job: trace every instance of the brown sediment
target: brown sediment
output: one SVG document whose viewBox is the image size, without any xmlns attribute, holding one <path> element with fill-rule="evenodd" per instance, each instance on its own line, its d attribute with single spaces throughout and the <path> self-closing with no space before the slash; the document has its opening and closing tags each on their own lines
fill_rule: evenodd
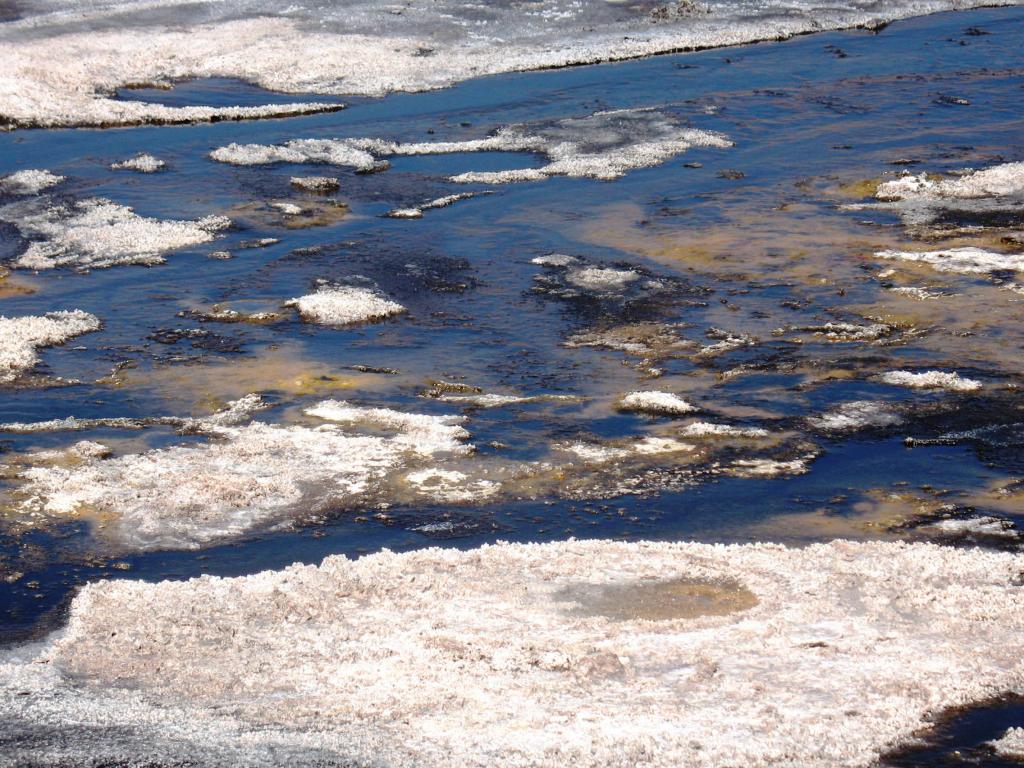
<svg viewBox="0 0 1024 768">
<path fill-rule="evenodd" d="M 36 288 L 22 280 L 16 281 L 10 280 L 10 272 L 7 268 L 0 267 L 0 299 L 5 298 L 32 294 L 36 292 Z"/>
<path fill-rule="evenodd" d="M 325 394 L 349 390 L 379 390 L 394 383 L 400 377 L 382 377 L 339 368 L 306 356 L 299 347 L 290 346 L 270 349 L 252 357 L 210 358 L 200 365 L 179 366 L 173 365 L 122 370 L 116 374 L 116 386 L 155 389 L 173 402 L 200 403 L 205 401 L 220 402 L 235 399 L 253 392 L 277 392 L 294 396 Z"/>
<path fill-rule="evenodd" d="M 555 601 L 575 604 L 568 613 L 588 617 L 603 616 L 615 621 L 630 621 L 634 620 L 663 621 L 678 619 L 690 619 L 706 616 L 722 616 L 740 612 L 756 606 L 758 601 L 754 594 L 734 580 L 726 579 L 715 580 L 694 578 L 677 578 L 666 580 L 651 580 L 606 584 L 579 584 L 562 589 L 554 594 Z"/>
<path fill-rule="evenodd" d="M 287 229 L 300 229 L 332 225 L 350 216 L 350 209 L 347 202 L 330 198 L 325 198 L 321 195 L 310 194 L 302 197 L 291 197 L 274 200 L 269 203 L 261 202 L 249 202 L 232 207 L 227 214 L 233 220 L 255 228 L 276 227 L 283 227 Z M 274 206 L 274 203 L 296 205 L 302 212 L 287 213 Z"/>
</svg>

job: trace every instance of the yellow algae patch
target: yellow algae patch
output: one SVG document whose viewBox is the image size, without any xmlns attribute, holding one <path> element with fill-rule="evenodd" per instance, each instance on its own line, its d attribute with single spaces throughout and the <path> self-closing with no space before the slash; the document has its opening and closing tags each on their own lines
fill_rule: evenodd
<svg viewBox="0 0 1024 768">
<path fill-rule="evenodd" d="M 116 386 L 155 389 L 170 400 L 189 403 L 220 402 L 235 399 L 252 392 L 278 392 L 293 396 L 324 394 L 354 389 L 379 390 L 394 383 L 395 378 L 341 370 L 326 363 L 305 357 L 300 349 L 293 347 L 277 347 L 252 357 L 212 358 L 199 365 L 178 365 L 160 366 L 149 369 L 126 369 L 115 374 Z"/>
</svg>

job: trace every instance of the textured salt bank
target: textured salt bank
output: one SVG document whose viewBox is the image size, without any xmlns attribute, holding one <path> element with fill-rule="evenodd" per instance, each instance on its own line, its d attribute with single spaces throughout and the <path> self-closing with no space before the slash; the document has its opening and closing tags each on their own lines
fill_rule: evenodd
<svg viewBox="0 0 1024 768">
<path fill-rule="evenodd" d="M 929 179 L 926 174 L 910 175 L 882 183 L 876 192 L 876 198 L 884 201 L 907 200 L 926 198 L 944 198 L 967 199 L 1024 195 L 1024 161 L 999 165 L 990 168 L 972 172 L 956 178 L 937 180 Z"/>
<path fill-rule="evenodd" d="M 459 193 L 434 199 L 415 207 L 400 209 L 394 209 L 390 211 L 385 215 L 392 218 L 398 218 L 415 219 L 422 218 L 424 211 L 439 208 L 450 206 L 456 202 L 474 197 L 477 193 Z"/>
<path fill-rule="evenodd" d="M 678 432 L 679 436 L 689 438 L 711 438 L 715 437 L 736 438 L 763 438 L 769 435 L 767 430 L 759 428 L 748 428 L 704 422 L 694 422 L 686 426 Z"/>
<path fill-rule="evenodd" d="M 37 764 L 103 755 L 140 762 L 190 762 L 271 766 L 285 754 L 295 763 L 477 768 L 486 766 L 704 768 L 792 766 L 811 768 L 869 768 L 887 751 L 912 742 L 944 709 L 968 706 L 1024 686 L 1024 558 L 1015 554 L 917 544 L 835 542 L 792 549 L 770 544 L 723 545 L 572 541 L 547 544 L 500 544 L 471 550 L 431 549 L 344 559 L 230 579 L 206 576 L 186 582 L 105 581 L 85 586 L 72 603 L 68 629 L 45 644 L 9 655 L 0 669 L 0 728 L 30 737 L 9 740 L 8 758 Z M 92 737 L 79 741 L 63 737 L 82 726 Z M 694 603 L 695 590 L 714 600 Z"/>
<path fill-rule="evenodd" d="M 402 143 L 370 138 L 330 139 L 295 139 L 280 145 L 232 144 L 214 150 L 210 156 L 216 161 L 239 165 L 258 165 L 274 163 L 326 163 L 368 172 L 387 167 L 385 157 L 476 152 L 531 152 L 545 155 L 549 163 L 540 168 L 490 172 L 471 172 L 450 177 L 456 183 L 504 183 L 543 179 L 559 175 L 608 180 L 618 178 L 630 170 L 658 165 L 694 146 L 726 148 L 733 144 L 720 135 L 683 126 L 673 117 L 655 110 L 631 109 L 596 113 L 592 115 L 539 123 L 516 124 L 503 127 L 490 137 L 463 141 Z"/>
<path fill-rule="evenodd" d="M 784 38 L 808 32 L 882 23 L 924 13 L 982 5 L 981 0 L 881 0 L 868 6 L 824 6 L 813 0 L 789 0 L 783 13 L 769 0 L 740 3 L 712 1 L 706 13 L 694 5 L 657 5 L 549 0 L 524 6 L 512 4 L 469 5 L 458 0 L 412 0 L 401 9 L 373 0 L 292 4 L 286 9 L 265 0 L 239 5 L 156 0 L 141 14 L 135 2 L 18 3 L 19 18 L 0 25 L 0 122 L 12 126 L 97 125 L 249 118 L 338 108 L 334 105 L 307 103 L 253 107 L 173 107 L 112 97 L 125 84 L 166 84 L 193 77 L 239 78 L 275 91 L 381 95 L 394 90 L 425 90 L 484 75 L 630 58 L 659 53 Z"/>
<path fill-rule="evenodd" d="M 961 377 L 956 373 L 933 371 L 917 373 L 905 371 L 894 371 L 881 374 L 878 378 L 883 383 L 913 388 L 942 389 L 964 392 L 970 392 L 980 390 L 982 386 L 981 382 L 972 379 Z"/>
<path fill-rule="evenodd" d="M 755 459 L 745 459 L 737 460 L 732 466 L 732 474 L 742 477 L 757 478 L 768 478 L 786 475 L 795 475 L 804 474 L 809 471 L 808 463 L 812 457 L 789 460 L 778 460 L 761 458 Z"/>
<path fill-rule="evenodd" d="M 974 536 L 993 537 L 1009 539 L 1016 539 L 1021 536 L 1010 521 L 988 516 L 965 518 L 950 518 L 937 521 L 926 526 L 944 534 L 959 536 Z"/>
<path fill-rule="evenodd" d="M 64 181 L 66 177 L 56 175 L 47 170 L 39 170 L 32 169 L 15 172 L 0 179 L 0 192 L 18 195 L 35 195 Z"/>
<path fill-rule="evenodd" d="M 294 306 L 305 321 L 327 325 L 344 325 L 381 320 L 405 312 L 405 307 L 382 296 L 372 289 L 349 286 L 335 286 L 325 285 L 312 294 L 287 301 L 285 306 Z"/>
<path fill-rule="evenodd" d="M 847 432 L 870 427 L 881 427 L 894 426 L 903 422 L 902 416 L 892 410 L 891 406 L 885 403 L 872 401 L 852 401 L 840 405 L 820 415 L 808 417 L 807 422 L 813 428 L 829 432 Z"/>
<path fill-rule="evenodd" d="M 306 177 L 291 177 L 290 184 L 299 189 L 310 192 L 323 193 L 335 191 L 340 188 L 340 183 L 337 177 L 308 176 Z"/>
<path fill-rule="evenodd" d="M 143 153 L 128 159 L 111 164 L 110 168 L 116 170 L 132 170 L 143 173 L 154 173 L 166 169 L 166 163 L 152 155 Z"/>
<path fill-rule="evenodd" d="M 220 231 L 230 226 L 230 220 L 219 216 L 211 216 L 195 221 L 161 220 L 139 216 L 130 208 L 99 197 L 70 203 L 58 203 L 43 197 L 12 203 L 0 208 L 0 220 L 14 225 L 23 237 L 30 241 L 27 249 L 13 262 L 16 267 L 39 270 L 68 266 L 84 270 L 131 264 L 148 265 L 163 263 L 165 253 L 212 241 Z"/>
<path fill-rule="evenodd" d="M 1018 760 L 1024 760 L 1024 728 L 1016 727 L 1008 729 L 998 740 L 989 743 L 995 749 L 996 753 L 1008 758 Z"/>
<path fill-rule="evenodd" d="M 256 404 L 249 397 L 235 403 L 218 417 L 196 421 L 195 430 L 212 433 L 218 440 L 203 444 L 175 446 L 112 458 L 94 457 L 72 466 L 32 466 L 20 473 L 17 494 L 20 512 L 54 518 L 87 514 L 106 521 L 101 535 L 122 547 L 136 549 L 191 548 L 239 536 L 251 530 L 348 505 L 372 503 L 390 476 L 415 469 L 435 458 L 469 453 L 472 448 L 463 442 L 468 436 L 456 417 L 409 414 L 389 410 L 356 408 L 339 401 L 326 401 L 306 411 L 308 415 L 346 425 L 294 426 L 286 427 L 255 423 L 233 426 L 251 415 Z"/>
<path fill-rule="evenodd" d="M 987 274 L 993 271 L 1024 271 L 1024 254 L 1003 254 L 976 247 L 962 247 L 950 249 L 922 252 L 915 252 L 888 250 L 876 252 L 875 256 L 882 259 L 921 263 L 941 272 L 964 274 Z"/>
<path fill-rule="evenodd" d="M 618 409 L 626 411 L 632 411 L 660 415 L 679 415 L 693 412 L 698 410 L 698 408 L 677 395 L 660 391 L 635 391 L 627 394 L 618 402 Z"/>
<path fill-rule="evenodd" d="M 567 282 L 586 290 L 598 292 L 609 291 L 621 291 L 630 283 L 640 278 L 640 274 L 632 270 L 621 270 L 612 268 L 586 267 L 579 269 L 571 270 L 566 276 Z"/>
<path fill-rule="evenodd" d="M 38 352 L 40 348 L 62 344 L 70 339 L 100 328 L 99 318 L 80 310 L 49 312 L 44 316 L 32 316 L 12 318 L 0 316 L 0 382 L 7 383 L 16 379 L 19 374 L 31 368 L 39 361 Z"/>
</svg>

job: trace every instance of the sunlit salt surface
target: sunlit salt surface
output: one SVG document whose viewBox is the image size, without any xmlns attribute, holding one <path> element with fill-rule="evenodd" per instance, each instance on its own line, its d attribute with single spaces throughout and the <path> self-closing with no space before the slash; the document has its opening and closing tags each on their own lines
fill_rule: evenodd
<svg viewBox="0 0 1024 768">
<path fill-rule="evenodd" d="M 732 143 L 721 135 L 686 127 L 670 116 L 656 110 L 641 109 L 599 112 L 589 116 L 532 124 L 520 124 L 503 127 L 490 137 L 463 141 L 402 143 L 370 138 L 334 139 L 295 139 L 280 145 L 230 144 L 214 150 L 210 155 L 214 160 L 235 165 L 261 165 L 275 163 L 326 163 L 368 172 L 387 168 L 386 157 L 481 152 L 527 152 L 544 154 L 549 162 L 539 168 L 463 173 L 450 177 L 453 182 L 499 184 L 523 181 L 537 181 L 553 176 L 564 176 L 613 180 L 634 169 L 659 165 L 694 146 L 728 148 Z M 447 196 L 426 207 L 441 207 L 462 198 L 458 196 Z"/>
<path fill-rule="evenodd" d="M 14 260 L 14 266 L 25 269 L 43 270 L 67 266 L 83 271 L 122 265 L 151 265 L 164 263 L 166 253 L 213 241 L 232 222 L 223 216 L 210 216 L 196 221 L 162 220 L 137 215 L 131 208 L 103 198 L 94 198 L 64 203 L 44 196 L 30 198 L 0 207 L 0 221 L 13 225 L 28 242 L 27 248 Z"/>
<path fill-rule="evenodd" d="M 131 170 L 143 173 L 154 173 L 166 169 L 166 162 L 148 153 L 142 153 L 131 158 L 113 163 L 110 167 L 114 170 Z"/>
<path fill-rule="evenodd" d="M 57 755 L 97 758 L 232 760 L 260 766 L 286 753 L 298 761 L 385 761 L 391 765 L 450 766 L 534 765 L 767 766 L 785 762 L 807 766 L 871 766 L 884 751 L 912 741 L 939 710 L 975 703 L 1024 684 L 1024 595 L 1019 585 L 1020 555 L 919 545 L 834 543 L 803 548 L 571 541 L 541 545 L 498 545 L 465 551 L 431 549 L 325 562 L 234 579 L 206 577 L 186 582 L 102 582 L 87 586 L 74 601 L 67 630 L 41 645 L 8 655 L 0 669 L 1 729 L 33 736 L 14 742 L 15 758 L 45 762 Z M 80 743 L 59 736 L 88 727 L 95 737 Z"/>
<path fill-rule="evenodd" d="M 0 26 L 0 58 L 8 65 L 0 76 L 0 120 L 13 125 L 107 125 L 251 118 L 327 110 L 334 105 L 310 102 L 252 107 L 169 106 L 110 98 L 118 89 L 131 84 L 162 85 L 190 77 L 222 77 L 249 80 L 274 91 L 379 95 L 396 90 L 422 90 L 440 87 L 474 76 L 635 57 L 668 51 L 713 47 L 859 25 L 876 26 L 898 18 L 979 4 L 938 0 L 911 3 L 895 0 L 843 8 L 821 6 L 808 0 L 791 0 L 784 8 L 767 2 L 713 1 L 707 4 L 643 3 L 634 5 L 550 0 L 525 6 L 475 6 L 450 0 L 440 3 L 416 1 L 400 10 L 374 0 L 288 6 L 256 2 L 221 7 L 170 0 L 140 6 L 133 2 L 56 6 L 44 0 L 18 4 L 19 17 Z"/>
<path fill-rule="evenodd" d="M 64 181 L 66 177 L 54 174 L 44 169 L 31 169 L 15 172 L 0 179 L 0 192 L 18 195 L 35 195 Z"/>
<path fill-rule="evenodd" d="M 619 403 L 619 408 L 623 410 L 654 414 L 680 415 L 696 411 L 697 407 L 675 394 L 661 391 L 634 391 L 624 396 Z"/>
<path fill-rule="evenodd" d="M 1020 727 L 1015 727 L 1009 729 L 998 739 L 990 743 L 998 754 L 1016 760 L 1024 760 L 1024 728 Z"/>
<path fill-rule="evenodd" d="M 1024 270 L 1024 254 L 1004 254 L 976 247 L 961 247 L 943 250 L 919 252 L 901 251 L 879 251 L 874 256 L 883 259 L 924 264 L 940 272 L 984 275 L 998 270 L 1019 271 Z"/>
<path fill-rule="evenodd" d="M 321 286 L 316 292 L 286 302 L 286 306 L 294 306 L 306 321 L 327 325 L 345 325 L 384 319 L 405 312 L 405 307 L 382 296 L 372 289 L 352 286 L 334 286 L 329 284 Z"/>
<path fill-rule="evenodd" d="M 912 388 L 935 389 L 944 389 L 962 392 L 970 392 L 980 390 L 983 384 L 979 381 L 961 376 L 955 372 L 931 371 L 922 372 L 892 371 L 880 375 L 879 380 L 888 384 Z"/>
<path fill-rule="evenodd" d="M 61 344 L 73 338 L 100 328 L 100 320 L 95 316 L 80 310 L 51 312 L 43 316 L 11 317 L 0 316 L 0 383 L 12 382 L 22 373 L 33 367 L 39 360 L 38 349 Z"/>
</svg>

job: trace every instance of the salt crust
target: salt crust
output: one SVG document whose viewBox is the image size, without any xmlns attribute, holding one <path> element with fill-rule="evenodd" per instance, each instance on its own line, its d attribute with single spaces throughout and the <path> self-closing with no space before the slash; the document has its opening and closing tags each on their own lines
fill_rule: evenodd
<svg viewBox="0 0 1024 768">
<path fill-rule="evenodd" d="M 1024 760 L 1024 728 L 1016 727 L 1009 729 L 997 740 L 990 743 L 995 750 L 997 754 L 1013 759 Z"/>
<path fill-rule="evenodd" d="M 315 293 L 289 300 L 285 305 L 295 307 L 303 319 L 309 322 L 327 325 L 343 325 L 380 320 L 405 312 L 405 307 L 382 296 L 372 289 L 359 287 L 323 285 Z"/>
<path fill-rule="evenodd" d="M 894 371 L 881 374 L 878 378 L 883 383 L 914 388 L 944 389 L 962 392 L 970 392 L 980 390 L 982 386 L 981 382 L 972 379 L 961 377 L 956 373 L 933 371 L 917 373 L 905 371 Z"/>
<path fill-rule="evenodd" d="M 718 5 L 712 14 L 681 14 L 657 24 L 646 13 L 630 14 L 605 4 L 553 1 L 525 6 L 467 6 L 463 3 L 414 0 L 400 12 L 374 1 L 289 7 L 284 17 L 278 4 L 256 4 L 246 19 L 233 4 L 221 10 L 210 4 L 171 2 L 149 2 L 156 20 L 124 26 L 123 15 L 140 12 L 137 3 L 78 4 L 49 14 L 30 14 L 0 27 L 0 119 L 13 126 L 104 125 L 250 118 L 339 108 L 328 104 L 306 103 L 252 107 L 177 107 L 111 98 L 117 88 L 134 83 L 167 83 L 191 77 L 236 77 L 275 91 L 380 95 L 397 90 L 427 90 L 481 75 L 623 59 L 683 49 L 722 46 L 895 20 L 915 15 L 984 4 L 979 0 L 884 0 L 869 7 L 827 8 L 807 0 L 793 0 L 783 15 L 769 2 Z"/>
<path fill-rule="evenodd" d="M 620 410 L 631 411 L 660 415 L 679 415 L 693 412 L 698 410 L 698 408 L 677 395 L 660 391 L 635 391 L 627 394 L 619 402 L 618 406 Z"/>
<path fill-rule="evenodd" d="M 98 458 L 73 466 L 31 466 L 20 474 L 21 511 L 31 514 L 59 516 L 89 513 L 109 519 L 104 535 L 131 549 L 195 548 L 302 514 L 309 514 L 367 499 L 392 475 L 440 455 L 465 455 L 473 449 L 463 441 L 469 436 L 457 417 L 410 414 L 384 409 L 357 408 L 340 401 L 325 401 L 307 410 L 307 415 L 346 425 L 277 426 L 260 423 L 232 426 L 239 411 L 248 409 L 250 403 L 240 404 L 217 422 L 199 424 L 220 439 L 206 444 L 176 446 L 108 459 Z"/>
<path fill-rule="evenodd" d="M 401 143 L 369 138 L 331 139 L 295 139 L 280 145 L 232 144 L 211 151 L 211 159 L 237 165 L 257 165 L 281 162 L 294 163 L 328 163 L 367 172 L 387 167 L 380 157 L 493 151 L 541 153 L 547 157 L 548 163 L 540 168 L 490 172 L 471 172 L 452 176 L 450 180 L 459 183 L 504 183 L 539 180 L 560 175 L 612 180 L 631 170 L 658 165 L 693 146 L 730 147 L 732 143 L 719 135 L 683 126 L 670 116 L 654 110 L 632 109 L 600 112 L 588 116 L 534 124 L 519 124 L 503 127 L 490 137 L 465 141 Z"/>
<path fill-rule="evenodd" d="M 30 169 L 12 173 L 0 179 L 0 192 L 19 195 L 35 195 L 64 181 L 66 177 L 56 175 L 47 170 Z"/>
<path fill-rule="evenodd" d="M 741 477 L 760 478 L 768 478 L 786 475 L 797 475 L 804 474 L 810 470 L 808 464 L 812 457 L 789 460 L 778 460 L 761 458 L 753 459 L 741 459 L 734 462 L 731 469 L 731 473 Z"/>
<path fill-rule="evenodd" d="M 1013 524 L 1006 520 L 989 516 L 980 516 L 967 518 L 952 518 L 939 520 L 926 526 L 946 534 L 959 535 L 978 535 L 1011 539 L 1017 539 L 1020 535 Z"/>
<path fill-rule="evenodd" d="M 225 407 L 208 416 L 200 418 L 165 416 L 134 418 L 123 417 L 97 418 L 77 418 L 73 416 L 37 422 L 14 422 L 0 423 L 0 432 L 23 434 L 54 432 L 69 432 L 105 428 L 134 430 L 157 425 L 171 426 L 182 432 L 205 434 L 216 434 L 221 428 L 245 423 L 257 412 L 268 406 L 259 394 L 252 393 L 228 403 Z"/>
<path fill-rule="evenodd" d="M 132 170 L 143 173 L 153 173 L 166 169 L 166 163 L 158 158 L 150 154 L 143 153 L 131 158 L 111 164 L 110 168 L 116 170 Z"/>
<path fill-rule="evenodd" d="M 291 177 L 290 184 L 295 187 L 306 191 L 322 193 L 334 191 L 340 188 L 340 183 L 337 177 L 307 176 L 309 177 Z"/>
<path fill-rule="evenodd" d="M 906 200 L 925 198 L 944 198 L 967 199 L 1006 196 L 1024 195 L 1024 162 L 1017 162 L 998 165 L 951 179 L 935 180 L 929 179 L 926 174 L 906 176 L 882 183 L 876 191 L 876 198 L 883 201 Z"/>
<path fill-rule="evenodd" d="M 0 731 L 19 727 L 33 737 L 10 741 L 11 761 L 74 762 L 103 748 L 132 765 L 188 761 L 192 755 L 221 755 L 198 762 L 252 766 L 278 764 L 282 753 L 297 763 L 446 767 L 712 768 L 785 766 L 813 768 L 868 768 L 886 751 L 911 742 L 940 712 L 1024 688 L 1024 589 L 1018 586 L 1024 558 L 1011 553 L 945 548 L 927 544 L 834 542 L 792 549 L 770 544 L 623 543 L 597 540 L 378 553 L 355 560 L 329 556 L 323 563 L 229 579 L 207 576 L 185 582 L 104 581 L 88 585 L 74 598 L 67 629 L 40 646 L 8 654 L 0 668 Z M 580 612 L 572 595 L 603 584 L 624 592 L 670 578 L 739 584 L 755 596 L 758 604 L 740 613 L 656 621 L 616 620 Z M 87 727 L 92 737 L 79 743 L 61 738 L 73 727 Z"/>
<path fill-rule="evenodd" d="M 891 406 L 883 402 L 867 401 L 862 400 L 843 403 L 820 415 L 808 417 L 807 422 L 813 428 L 829 432 L 847 432 L 869 427 L 879 427 L 894 426 L 903 422 L 902 416 L 892 410 Z"/>
<path fill-rule="evenodd" d="M 960 247 L 951 249 L 923 252 L 915 252 L 888 250 L 876 252 L 875 256 L 883 259 L 922 263 L 940 272 L 970 275 L 975 274 L 987 274 L 993 271 L 1024 271 L 1024 254 L 1003 254 L 976 247 Z"/>
<path fill-rule="evenodd" d="M 13 262 L 16 267 L 38 270 L 69 266 L 84 270 L 131 264 L 148 265 L 164 263 L 164 253 L 212 241 L 220 231 L 230 226 L 230 220 L 220 216 L 210 216 L 196 221 L 162 220 L 139 216 L 130 208 L 102 198 L 94 198 L 68 203 L 58 203 L 43 197 L 8 204 L 0 208 L 0 220 L 14 225 L 30 243 L 26 251 Z"/>
<path fill-rule="evenodd" d="M 761 428 L 749 428 L 705 422 L 693 422 L 677 432 L 681 437 L 692 438 L 722 437 L 729 438 L 763 438 L 769 435 L 768 431 Z"/>
<path fill-rule="evenodd" d="M 579 401 L 579 397 L 571 395 L 512 395 L 492 393 L 484 394 L 443 394 L 435 398 L 442 402 L 467 405 L 482 408 L 502 407 L 507 405 L 526 404 L 540 402 L 562 402 Z"/>
<path fill-rule="evenodd" d="M 80 310 L 54 312 L 41 316 L 30 316 L 11 318 L 0 316 L 0 382 L 7 383 L 15 380 L 20 373 L 33 367 L 38 361 L 38 348 L 61 344 L 70 339 L 100 328 L 101 323 L 95 316 Z"/>
<path fill-rule="evenodd" d="M 394 209 L 385 214 L 389 218 L 398 218 L 415 219 L 422 218 L 424 211 L 439 208 L 450 206 L 456 202 L 474 197 L 477 193 L 459 193 L 434 199 L 415 207 L 400 209 Z"/>
</svg>

